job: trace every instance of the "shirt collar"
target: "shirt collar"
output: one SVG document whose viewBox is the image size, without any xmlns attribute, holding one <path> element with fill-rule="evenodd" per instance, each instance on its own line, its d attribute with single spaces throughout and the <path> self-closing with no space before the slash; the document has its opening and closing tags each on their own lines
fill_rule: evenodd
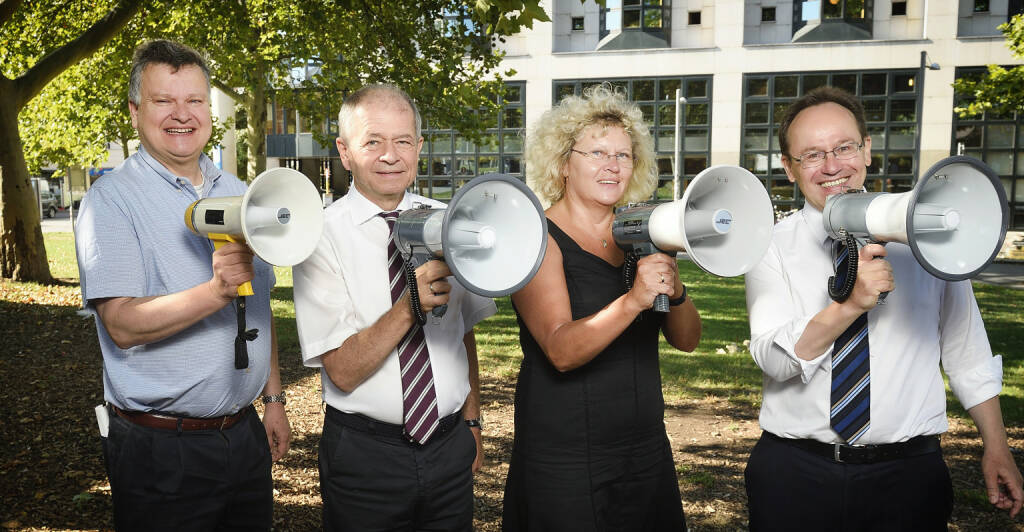
<svg viewBox="0 0 1024 532">
<path fill-rule="evenodd" d="M 807 224 L 810 234 L 816 243 L 824 244 L 828 237 L 824 228 L 823 221 L 823 213 L 808 202 L 806 202 L 800 212 L 805 224 Z"/>
<path fill-rule="evenodd" d="M 346 195 L 352 204 L 351 211 L 355 225 L 361 225 L 377 217 L 384 210 L 380 207 L 361 194 L 353 182 Z M 412 208 L 413 202 L 408 193 L 404 193 L 402 199 L 394 210 L 401 211 Z"/>
<path fill-rule="evenodd" d="M 175 174 L 169 170 L 161 163 L 157 160 L 140 144 L 138 150 L 138 154 L 142 161 L 166 181 L 176 187 L 185 185 L 192 186 L 191 181 L 187 178 Z M 209 187 L 220 178 L 222 171 L 205 153 L 201 153 L 198 160 L 198 164 L 201 172 L 205 179 L 210 181 Z"/>
</svg>

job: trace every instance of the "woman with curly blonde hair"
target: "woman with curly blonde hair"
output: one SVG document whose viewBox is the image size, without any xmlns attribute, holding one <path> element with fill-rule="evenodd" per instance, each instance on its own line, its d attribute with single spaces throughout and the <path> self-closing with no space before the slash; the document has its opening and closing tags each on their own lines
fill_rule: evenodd
<svg viewBox="0 0 1024 532">
<path fill-rule="evenodd" d="M 665 429 L 658 352 L 659 332 L 676 348 L 692 352 L 700 339 L 700 318 L 679 277 L 675 258 L 658 252 L 639 260 L 632 289 L 627 290 L 622 277 L 624 254 L 613 242 L 611 229 L 615 206 L 650 198 L 657 181 L 652 140 L 639 108 L 605 84 L 590 89 L 581 97 L 570 96 L 548 112 L 530 130 L 526 138 L 527 181 L 548 205 L 549 237 L 546 255 L 535 278 L 512 298 L 520 328 L 523 356 L 515 398 L 515 438 L 505 492 L 503 523 L 504 530 L 645 531 L 686 530 L 672 455 Z M 649 311 L 657 294 L 669 295 L 671 306 L 667 315 Z"/>
</svg>

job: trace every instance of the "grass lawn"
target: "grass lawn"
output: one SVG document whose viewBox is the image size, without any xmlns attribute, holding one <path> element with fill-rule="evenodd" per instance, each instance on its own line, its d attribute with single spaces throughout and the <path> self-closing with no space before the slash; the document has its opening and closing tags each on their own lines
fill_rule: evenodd
<svg viewBox="0 0 1024 532">
<path fill-rule="evenodd" d="M 761 374 L 743 344 L 749 335 L 742 278 L 719 278 L 703 272 L 690 262 L 681 261 L 680 272 L 701 314 L 703 325 L 703 337 L 698 349 L 692 353 L 682 353 L 662 342 L 662 372 L 666 399 L 716 397 L 757 406 L 760 402 Z M 1021 291 L 976 282 L 974 288 L 994 353 L 1003 355 L 1004 384 L 1001 400 L 1005 420 L 1008 425 L 1024 425 L 1024 319 L 1024 302 Z M 491 378 L 513 381 L 518 371 L 521 354 L 518 342 L 518 330 L 509 297 L 497 299 L 498 314 L 479 325 L 477 331 L 482 373 Z M 278 283 L 273 292 L 272 306 L 277 325 L 279 348 L 282 353 L 298 353 L 290 268 L 275 268 Z M 77 279 L 73 240 L 70 233 L 46 233 L 45 238 L 51 271 L 55 277 Z M 962 417 L 966 415 L 953 395 L 949 394 L 950 415 Z"/>
</svg>

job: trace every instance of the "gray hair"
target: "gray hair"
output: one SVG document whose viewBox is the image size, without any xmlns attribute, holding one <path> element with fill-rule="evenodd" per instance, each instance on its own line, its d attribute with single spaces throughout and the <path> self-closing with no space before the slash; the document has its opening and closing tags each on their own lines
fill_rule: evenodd
<svg viewBox="0 0 1024 532">
<path fill-rule="evenodd" d="M 202 72 L 206 80 L 209 93 L 210 81 L 210 71 L 205 59 L 195 50 L 179 43 L 167 40 L 151 40 L 139 46 L 135 51 L 132 63 L 128 93 L 129 101 L 136 105 L 140 104 L 141 79 L 145 68 L 151 64 L 167 64 L 176 72 L 182 67 L 192 65 L 197 66 Z"/>
<path fill-rule="evenodd" d="M 421 137 L 422 123 L 422 118 L 418 107 L 411 97 L 402 89 L 392 84 L 371 84 L 362 87 L 345 98 L 338 115 L 339 136 L 347 143 L 346 126 L 351 122 L 353 113 L 362 104 L 375 98 L 388 97 L 402 100 L 407 103 L 414 113 L 415 129 L 415 135 L 417 139 Z"/>
</svg>

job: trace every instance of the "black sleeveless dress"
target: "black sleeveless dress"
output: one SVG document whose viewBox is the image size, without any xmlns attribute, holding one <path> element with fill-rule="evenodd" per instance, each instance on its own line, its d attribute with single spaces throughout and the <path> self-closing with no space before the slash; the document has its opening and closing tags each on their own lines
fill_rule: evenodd
<svg viewBox="0 0 1024 532">
<path fill-rule="evenodd" d="M 515 436 L 504 495 L 503 528 L 507 531 L 684 531 L 686 527 L 672 456 L 663 420 L 664 406 L 659 367 L 658 344 L 662 318 L 649 310 L 589 363 L 568 372 L 556 371 L 527 328 L 517 311 L 523 357 L 515 395 Z M 616 267 L 584 250 L 549 219 L 549 232 L 561 250 L 573 320 L 594 314 L 625 293 L 621 267 Z"/>
</svg>

